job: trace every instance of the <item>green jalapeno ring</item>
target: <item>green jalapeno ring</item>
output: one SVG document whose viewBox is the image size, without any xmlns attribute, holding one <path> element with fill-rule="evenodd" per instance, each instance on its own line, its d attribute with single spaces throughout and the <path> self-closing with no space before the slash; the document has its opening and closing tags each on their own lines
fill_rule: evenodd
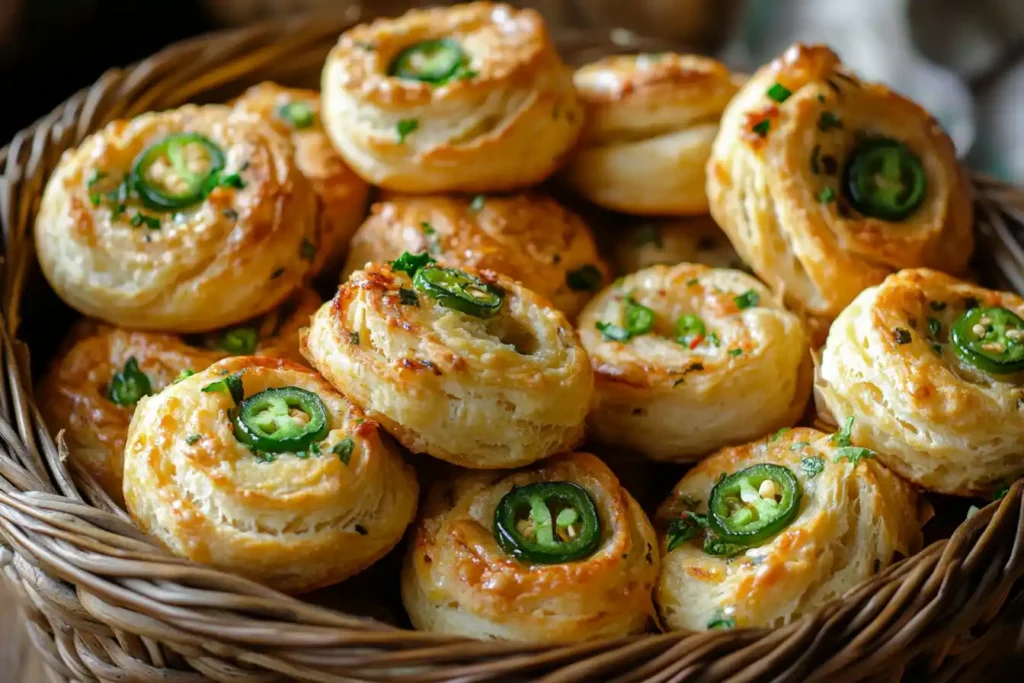
<svg viewBox="0 0 1024 683">
<path fill-rule="evenodd" d="M 750 547 L 766 541 L 789 525 L 799 512 L 801 495 L 799 482 L 795 474 L 787 467 L 768 463 L 762 463 L 731 474 L 720 481 L 712 490 L 709 502 L 708 522 L 711 529 L 725 543 Z M 780 498 L 777 502 L 773 496 L 766 498 L 761 496 L 759 489 L 764 481 L 771 481 Z"/>
<path fill-rule="evenodd" d="M 152 384 L 148 376 L 138 366 L 137 359 L 132 355 L 126 362 L 122 370 L 115 372 L 107 388 L 107 397 L 112 403 L 122 406 L 135 404 L 144 396 L 152 394 Z"/>
<path fill-rule="evenodd" d="M 601 544 L 600 521 L 594 501 L 585 489 L 573 482 L 542 482 L 515 487 L 501 499 L 495 510 L 494 521 L 494 536 L 499 546 L 504 552 L 521 561 L 536 564 L 555 564 L 575 561 L 592 555 Z M 579 530 L 574 538 L 563 542 L 555 534 L 555 524 L 563 526 L 579 524 Z M 519 530 L 516 523 L 527 512 L 534 527 L 534 539 L 527 538 Z M 556 517 L 552 516 L 551 505 L 563 505 Z"/>
<path fill-rule="evenodd" d="M 924 202 L 928 184 L 927 176 L 920 159 L 903 144 L 888 138 L 874 138 L 862 142 L 854 151 L 846 167 L 844 187 L 852 206 L 863 215 L 890 221 L 900 221 L 912 215 Z"/>
<path fill-rule="evenodd" d="M 999 375 L 1024 371 L 1024 319 L 1004 307 L 976 307 L 963 312 L 952 325 L 950 336 L 954 350 L 961 359 L 982 371 Z"/>
<path fill-rule="evenodd" d="M 263 390 L 245 399 L 232 417 L 236 440 L 260 451 L 274 453 L 290 452 L 295 453 L 307 450 L 310 445 L 325 439 L 329 429 L 325 406 L 318 395 L 298 387 L 290 386 Z M 300 425 L 291 415 L 292 410 L 300 411 L 308 417 L 308 422 Z"/>
<path fill-rule="evenodd" d="M 130 184 L 145 206 L 155 211 L 171 211 L 187 207 L 200 202 L 206 197 L 207 182 L 225 167 L 224 152 L 212 141 L 199 133 L 179 133 L 170 135 L 144 149 L 137 158 L 130 173 Z M 163 156 L 167 156 L 174 170 L 186 183 L 186 189 L 178 194 L 155 187 L 147 178 L 150 167 Z M 209 168 L 202 174 L 195 174 L 189 169 L 183 156 L 184 148 L 191 144 L 197 144 L 204 148 L 209 156 Z"/>
<path fill-rule="evenodd" d="M 441 306 L 480 318 L 490 318 L 497 314 L 502 307 L 504 295 L 500 289 L 483 281 L 478 278 L 463 271 L 455 269 L 428 266 L 418 270 L 413 278 L 413 284 L 416 289 L 436 300 Z"/>
<path fill-rule="evenodd" d="M 388 75 L 404 79 L 436 84 L 440 84 L 452 78 L 466 63 L 467 55 L 458 43 L 449 37 L 418 42 L 402 50 L 392 61 L 388 70 Z"/>
</svg>

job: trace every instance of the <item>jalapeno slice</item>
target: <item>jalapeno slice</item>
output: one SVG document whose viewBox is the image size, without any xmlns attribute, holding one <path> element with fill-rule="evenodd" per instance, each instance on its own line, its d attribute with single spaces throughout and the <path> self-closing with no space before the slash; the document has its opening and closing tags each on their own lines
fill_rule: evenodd
<svg viewBox="0 0 1024 683">
<path fill-rule="evenodd" d="M 209 190 L 209 184 L 226 165 L 222 149 L 209 139 L 199 133 L 179 133 L 170 135 L 144 149 L 137 158 L 131 172 L 131 185 L 141 200 L 148 208 L 159 211 L 171 211 L 187 207 L 203 201 Z M 163 159 L 170 165 L 168 182 L 153 180 L 151 172 L 155 164 Z M 203 170 L 199 172 L 192 171 L 192 164 L 203 165 Z"/>
<path fill-rule="evenodd" d="M 788 467 L 764 463 L 734 473 L 721 480 L 711 491 L 708 520 L 711 530 L 726 544 L 750 547 L 764 542 L 787 527 L 798 514 L 801 492 L 797 477 Z"/>
<path fill-rule="evenodd" d="M 927 177 L 920 159 L 900 142 L 887 138 L 875 138 L 864 141 L 854 150 L 845 172 L 845 189 L 852 206 L 863 215 L 890 221 L 900 221 L 912 215 L 923 203 L 927 188 Z"/>
<path fill-rule="evenodd" d="M 413 284 L 416 289 L 434 299 L 444 307 L 481 318 L 490 318 L 497 314 L 501 308 L 504 296 L 501 290 L 463 271 L 451 268 L 427 267 L 417 271 L 413 279 Z"/>
<path fill-rule="evenodd" d="M 311 444 L 323 440 L 329 431 L 325 406 L 318 395 L 300 388 L 292 386 L 267 389 L 251 396 L 243 401 L 233 419 L 236 439 L 260 451 L 272 453 L 290 452 L 295 453 L 306 450 Z"/>
<path fill-rule="evenodd" d="M 576 483 L 562 482 L 543 482 L 515 487 L 501 499 L 495 511 L 494 534 L 499 546 L 503 551 L 521 561 L 536 564 L 554 564 L 575 561 L 592 555 L 600 544 L 600 521 L 595 504 L 587 491 Z"/>
<path fill-rule="evenodd" d="M 1012 311 L 1001 307 L 978 307 L 966 311 L 959 316 L 952 326 L 950 335 L 953 347 L 959 357 L 980 370 L 993 374 L 1007 374 L 1024 371 L 1024 320 Z"/>
<path fill-rule="evenodd" d="M 137 359 L 133 356 L 126 361 L 124 368 L 113 375 L 107 389 L 107 398 L 114 404 L 123 406 L 136 404 L 143 396 L 152 394 L 152 385 L 148 376 L 138 368 Z"/>
<path fill-rule="evenodd" d="M 421 81 L 427 83 L 440 84 L 452 78 L 466 62 L 467 56 L 458 43 L 449 38 L 422 41 L 412 45 L 403 50 L 394 58 L 389 67 L 389 75 L 404 79 Z"/>
</svg>

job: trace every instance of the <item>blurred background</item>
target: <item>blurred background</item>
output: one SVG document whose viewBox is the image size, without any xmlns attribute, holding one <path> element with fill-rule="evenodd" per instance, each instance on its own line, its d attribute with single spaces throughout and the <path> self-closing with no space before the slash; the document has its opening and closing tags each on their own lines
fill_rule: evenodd
<svg viewBox="0 0 1024 683">
<path fill-rule="evenodd" d="M 884 81 L 925 105 L 939 117 L 970 164 L 1006 180 L 1024 181 L 1024 0 L 670 0 L 534 0 L 512 4 L 537 6 L 555 26 L 618 28 L 620 37 L 630 32 L 657 36 L 677 42 L 680 47 L 718 56 L 737 69 L 752 70 L 795 40 L 827 42 L 866 77 Z M 346 4 L 335 0 L 183 0 L 149 4 L 134 0 L 0 0 L 0 83 L 6 85 L 0 115 L 0 141 L 4 141 L 78 89 L 91 83 L 108 67 L 132 63 L 174 41 L 204 32 L 297 12 L 336 9 Z M 364 0 L 363 7 L 384 13 L 395 13 L 412 3 L 393 0 Z"/>
</svg>

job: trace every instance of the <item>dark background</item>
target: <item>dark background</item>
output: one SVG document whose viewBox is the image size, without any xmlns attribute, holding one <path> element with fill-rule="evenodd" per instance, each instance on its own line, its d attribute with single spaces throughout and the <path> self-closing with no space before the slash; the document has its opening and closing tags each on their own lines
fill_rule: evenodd
<svg viewBox="0 0 1024 683">
<path fill-rule="evenodd" d="M 141 59 L 176 40 L 215 28 L 217 24 L 196 0 L 173 0 L 161 3 L 144 0 L 0 0 L 0 141 L 7 142 L 17 131 L 51 110 L 75 91 L 92 83 L 107 69 Z"/>
</svg>

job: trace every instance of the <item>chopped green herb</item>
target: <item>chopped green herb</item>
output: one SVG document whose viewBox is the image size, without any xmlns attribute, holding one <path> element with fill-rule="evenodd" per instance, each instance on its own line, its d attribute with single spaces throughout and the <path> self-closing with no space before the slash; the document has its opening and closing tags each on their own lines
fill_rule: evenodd
<svg viewBox="0 0 1024 683">
<path fill-rule="evenodd" d="M 835 463 L 844 459 L 855 465 L 859 463 L 862 459 L 867 459 L 874 458 L 876 454 L 871 450 L 867 448 L 852 446 L 846 446 L 837 449 L 834 459 Z"/>
<path fill-rule="evenodd" d="M 376 49 L 375 45 L 369 42 L 363 41 L 354 41 L 354 44 L 358 47 L 368 52 L 372 52 Z"/>
<path fill-rule="evenodd" d="M 791 445 L 790 450 L 793 451 L 800 450 L 804 448 L 810 444 L 807 442 L 799 441 L 801 442 L 795 442 Z"/>
<path fill-rule="evenodd" d="M 942 301 L 931 301 L 929 305 L 932 310 L 936 311 L 940 311 L 944 310 L 947 306 L 946 302 Z"/>
<path fill-rule="evenodd" d="M 574 291 L 599 291 L 603 280 L 601 272 L 595 265 L 587 264 L 583 266 L 567 273 L 565 279 L 567 286 Z"/>
<path fill-rule="evenodd" d="M 787 100 L 792 95 L 792 91 L 779 83 L 775 83 L 768 89 L 767 93 L 768 97 L 774 101 L 781 104 Z"/>
<path fill-rule="evenodd" d="M 997 501 L 1003 499 L 1008 493 L 1010 488 L 1009 486 L 1005 486 L 995 491 L 993 495 L 993 501 Z"/>
<path fill-rule="evenodd" d="M 182 369 L 172 383 L 176 384 L 191 376 L 195 374 L 195 372 L 188 368 L 184 368 L 186 369 Z"/>
<path fill-rule="evenodd" d="M 425 235 L 430 236 L 434 235 L 436 231 L 435 230 L 430 223 L 426 221 L 421 221 L 421 229 Z"/>
<path fill-rule="evenodd" d="M 314 124 L 315 116 L 314 112 L 311 106 L 304 102 L 289 102 L 279 107 L 278 112 L 278 116 L 296 129 L 302 129 L 310 127 Z"/>
<path fill-rule="evenodd" d="M 766 136 L 770 129 L 770 119 L 764 119 L 752 126 L 752 131 L 762 138 L 766 137 Z"/>
<path fill-rule="evenodd" d="M 360 343 L 360 336 L 358 331 L 350 332 L 349 339 L 350 344 L 358 346 Z"/>
<path fill-rule="evenodd" d="M 216 381 L 205 386 L 200 390 L 205 393 L 218 392 L 228 392 L 236 405 L 240 404 L 244 397 L 244 391 L 242 379 L 241 380 L 244 370 L 229 375 L 220 380 Z"/>
<path fill-rule="evenodd" d="M 107 388 L 107 397 L 112 403 L 122 406 L 136 404 L 142 397 L 152 394 L 152 384 L 149 376 L 140 369 L 136 357 L 130 356 L 122 369 L 114 373 Z"/>
<path fill-rule="evenodd" d="M 832 129 L 841 129 L 843 126 L 841 120 L 832 112 L 826 111 L 821 113 L 818 122 L 819 131 L 826 132 Z"/>
<path fill-rule="evenodd" d="M 345 437 L 332 448 L 332 453 L 338 456 L 342 463 L 346 465 L 350 463 L 351 456 L 354 450 L 355 443 L 352 437 Z"/>
<path fill-rule="evenodd" d="M 932 346 L 933 351 L 939 355 L 942 355 L 942 348 L 940 344 L 936 343 L 935 342 Z"/>
<path fill-rule="evenodd" d="M 707 623 L 707 629 L 725 629 L 730 630 L 735 629 L 736 625 L 735 618 L 724 616 L 721 612 L 717 612 Z"/>
<path fill-rule="evenodd" d="M 217 343 L 218 348 L 234 355 L 249 355 L 255 352 L 259 339 L 259 335 L 256 328 L 244 326 L 227 330 L 220 338 Z"/>
<path fill-rule="evenodd" d="M 414 290 L 403 288 L 399 288 L 399 296 L 401 304 L 412 306 L 419 306 L 419 301 L 418 296 Z"/>
<path fill-rule="evenodd" d="M 317 249 L 315 244 L 307 239 L 303 239 L 300 248 L 300 258 L 312 262 L 315 258 Z"/>
<path fill-rule="evenodd" d="M 907 330 L 903 328 L 898 328 L 893 329 L 894 339 L 898 345 L 903 345 L 907 344 L 911 342 L 911 333 Z"/>
<path fill-rule="evenodd" d="M 193 445 L 199 441 L 203 437 L 199 434 L 190 434 L 186 439 L 186 443 L 189 445 Z"/>
<path fill-rule="evenodd" d="M 89 197 L 90 201 L 94 207 L 98 207 L 100 205 L 102 198 L 101 194 L 92 192 L 93 186 L 104 178 L 108 177 L 107 173 L 94 169 L 91 174 L 87 182 L 87 187 L 89 191 Z"/>
<path fill-rule="evenodd" d="M 820 154 L 820 145 L 815 145 L 812 151 L 811 160 L 811 170 L 814 175 L 818 175 L 820 172 L 819 158 Z"/>
<path fill-rule="evenodd" d="M 631 297 L 627 297 L 625 301 L 624 312 L 625 328 L 631 337 L 643 335 L 650 331 L 654 324 L 655 316 L 653 310 L 639 303 Z"/>
<path fill-rule="evenodd" d="M 670 521 L 667 528 L 667 552 L 671 552 L 687 541 L 693 538 L 701 528 L 708 528 L 707 516 L 703 514 L 686 511 L 682 513 L 681 517 Z"/>
<path fill-rule="evenodd" d="M 402 119 L 397 123 L 396 130 L 398 143 L 404 144 L 408 136 L 418 129 L 419 125 L 419 121 L 416 119 Z"/>
<path fill-rule="evenodd" d="M 742 353 L 742 349 L 736 348 L 728 350 L 728 354 L 733 357 L 737 357 L 741 355 Z"/>
<path fill-rule="evenodd" d="M 776 442 L 780 439 L 782 435 L 791 430 L 791 427 L 783 427 L 775 432 L 771 439 L 772 442 Z"/>
<path fill-rule="evenodd" d="M 130 217 L 129 224 L 133 227 L 139 227 L 140 225 L 144 225 L 150 229 L 161 229 L 161 224 L 159 219 L 155 217 L 146 215 L 137 211 Z"/>
<path fill-rule="evenodd" d="M 426 252 L 422 252 L 415 254 L 408 252 L 403 252 L 403 254 L 389 264 L 392 270 L 396 272 L 404 272 L 408 274 L 410 278 L 414 277 L 417 272 L 423 268 L 431 265 L 437 262 Z"/>
<path fill-rule="evenodd" d="M 819 193 L 817 198 L 820 203 L 824 204 L 831 203 L 835 198 L 835 194 L 834 190 L 830 187 L 823 187 Z"/>
<path fill-rule="evenodd" d="M 941 336 L 942 326 L 941 322 L 934 318 L 928 317 L 928 326 L 929 334 L 933 339 L 937 339 Z"/>
<path fill-rule="evenodd" d="M 837 432 L 833 434 L 830 438 L 831 443 L 838 447 L 847 447 L 851 445 L 852 431 L 852 427 L 854 420 L 854 416 L 848 416 L 844 422 L 843 427 Z"/>
<path fill-rule="evenodd" d="M 711 332 L 707 338 L 709 343 L 712 347 L 717 348 L 720 346 L 720 341 L 718 336 L 716 332 Z"/>
<path fill-rule="evenodd" d="M 742 310 L 748 308 L 758 306 L 760 301 L 759 294 L 753 290 L 749 290 L 738 296 L 734 297 L 734 301 L 737 307 Z"/>
<path fill-rule="evenodd" d="M 689 286 L 694 286 L 700 283 L 698 278 L 692 278 L 687 281 L 686 284 L 689 288 Z"/>
<path fill-rule="evenodd" d="M 801 462 L 801 469 L 806 476 L 810 479 L 812 479 L 823 471 L 825 463 L 825 459 L 820 456 L 810 456 L 802 458 Z"/>
<path fill-rule="evenodd" d="M 595 325 L 596 329 L 600 332 L 605 340 L 621 342 L 628 342 L 631 336 L 630 333 L 621 327 L 612 323 L 599 321 Z"/>
<path fill-rule="evenodd" d="M 634 236 L 634 245 L 638 248 L 645 246 L 647 244 L 652 244 L 657 249 L 662 249 L 664 245 L 660 231 L 656 225 L 650 224 L 645 224 L 637 230 Z"/>
</svg>

